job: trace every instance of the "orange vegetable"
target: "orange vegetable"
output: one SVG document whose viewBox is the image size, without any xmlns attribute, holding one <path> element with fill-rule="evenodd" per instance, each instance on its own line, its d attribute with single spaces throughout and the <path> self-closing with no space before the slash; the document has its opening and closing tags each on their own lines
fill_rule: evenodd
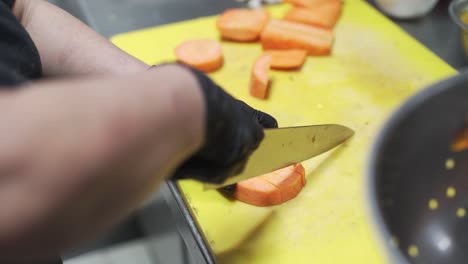
<svg viewBox="0 0 468 264">
<path fill-rule="evenodd" d="M 459 152 L 468 150 L 468 122 L 463 129 L 457 134 L 455 139 L 452 143 L 451 146 L 451 150 L 454 152 Z"/>
<path fill-rule="evenodd" d="M 256 9 L 238 8 L 236 9 L 229 9 L 223 12 L 219 17 L 217 21 L 217 27 L 223 38 L 226 39 L 236 41 L 245 42 L 258 40 L 261 32 L 269 19 L 269 15 L 267 11 L 262 9 Z"/>
<path fill-rule="evenodd" d="M 209 39 L 195 39 L 186 41 L 177 46 L 175 50 L 175 54 L 178 60 L 183 63 L 205 72 L 211 72 L 216 70 L 220 68 L 223 64 L 223 56 L 221 46 L 217 41 Z"/>
<path fill-rule="evenodd" d="M 460 138 L 458 139 L 454 142 L 453 143 L 451 147 L 452 151 L 457 152 L 465 151 L 468 150 L 468 137 L 463 137 L 465 138 Z"/>
<path fill-rule="evenodd" d="M 271 68 L 274 69 L 287 70 L 300 68 L 304 64 L 307 54 L 306 50 L 296 50 L 290 49 L 292 50 L 269 50 L 264 53 L 270 55 L 272 59 L 271 62 Z"/>
<path fill-rule="evenodd" d="M 300 163 L 269 173 L 237 183 L 235 190 L 234 188 L 233 196 L 240 201 L 253 205 L 260 206 L 271 206 L 280 204 L 292 199 L 297 196 L 305 184 L 305 171 L 303 166 Z"/>
<path fill-rule="evenodd" d="M 264 50 L 273 49 L 302 49 L 307 51 L 308 55 L 326 55 L 330 54 L 334 39 L 333 34 L 331 30 L 310 26 L 293 22 L 277 20 L 272 19 L 267 25 L 261 35 L 261 42 Z"/>
<path fill-rule="evenodd" d="M 264 54 L 257 58 L 253 66 L 251 74 L 250 89 L 250 94 L 255 97 L 262 99 L 264 99 L 267 97 L 269 82 L 268 72 L 270 68 L 272 58 L 269 54 Z"/>
<path fill-rule="evenodd" d="M 332 2 L 338 2 L 341 4 L 342 1 L 340 0 L 283 0 L 283 1 L 294 5 L 295 6 L 302 7 L 313 8 L 318 6 L 324 4 Z"/>
<path fill-rule="evenodd" d="M 285 14 L 284 19 L 286 20 L 320 27 L 330 29 L 334 27 L 340 16 L 342 11 L 342 3 L 338 1 L 332 1 L 317 6 L 312 8 L 293 7 Z"/>
</svg>

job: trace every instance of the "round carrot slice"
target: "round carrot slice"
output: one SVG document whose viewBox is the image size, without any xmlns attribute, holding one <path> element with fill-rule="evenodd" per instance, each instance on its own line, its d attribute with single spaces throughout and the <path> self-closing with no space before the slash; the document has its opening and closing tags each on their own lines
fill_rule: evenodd
<svg viewBox="0 0 468 264">
<path fill-rule="evenodd" d="M 211 72 L 219 69 L 223 64 L 223 56 L 221 47 L 220 43 L 214 40 L 208 39 L 195 39 L 186 41 L 178 45 L 175 49 L 175 54 L 178 60 L 183 63 L 205 72 Z"/>
<path fill-rule="evenodd" d="M 266 24 L 269 18 L 269 14 L 266 10 L 260 9 L 234 8 L 236 9 L 229 9 L 223 12 L 218 18 L 217 23 L 217 27 L 223 38 L 225 39 L 242 42 L 246 42 L 258 40 L 261 32 Z"/>
</svg>

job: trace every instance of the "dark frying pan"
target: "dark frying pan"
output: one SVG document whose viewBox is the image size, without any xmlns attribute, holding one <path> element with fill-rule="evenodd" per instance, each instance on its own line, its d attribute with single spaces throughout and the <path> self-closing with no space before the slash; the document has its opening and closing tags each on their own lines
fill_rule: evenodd
<svg viewBox="0 0 468 264">
<path fill-rule="evenodd" d="M 468 121 L 468 72 L 464 72 L 427 88 L 411 98 L 391 117 L 379 135 L 373 147 L 369 165 L 367 186 L 371 214 L 380 240 L 391 263 L 422 263 L 426 264 L 449 263 L 468 263 L 468 150 L 463 151 L 451 149 L 454 141 L 463 137 L 463 131 Z"/>
</svg>

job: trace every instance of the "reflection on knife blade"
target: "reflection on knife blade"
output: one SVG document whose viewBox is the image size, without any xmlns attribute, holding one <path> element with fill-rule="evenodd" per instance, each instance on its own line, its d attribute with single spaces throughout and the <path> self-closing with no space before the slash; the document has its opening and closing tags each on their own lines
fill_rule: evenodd
<svg viewBox="0 0 468 264">
<path fill-rule="evenodd" d="M 339 145 L 354 134 L 353 130 L 345 126 L 333 124 L 328 124 L 324 125 L 318 125 L 272 129 L 265 129 L 265 137 L 258 147 L 250 157 L 244 170 L 240 174 L 230 178 L 221 184 L 204 184 L 205 188 L 210 189 L 223 187 L 254 177 L 286 167 L 309 159 L 330 150 Z"/>
</svg>

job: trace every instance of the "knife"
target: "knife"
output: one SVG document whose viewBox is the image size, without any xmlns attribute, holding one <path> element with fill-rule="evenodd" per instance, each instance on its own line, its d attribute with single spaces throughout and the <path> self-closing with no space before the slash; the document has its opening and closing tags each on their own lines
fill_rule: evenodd
<svg viewBox="0 0 468 264">
<path fill-rule="evenodd" d="M 323 125 L 317 125 L 294 127 L 271 129 L 265 129 L 264 138 L 257 149 L 250 156 L 243 171 L 239 174 L 229 178 L 221 184 L 204 183 L 204 189 L 210 189 L 221 188 L 238 182 L 283 168 L 312 158 L 328 151 L 339 145 L 349 138 L 354 134 L 353 130 L 345 126 L 334 124 L 325 124 Z"/>
</svg>

